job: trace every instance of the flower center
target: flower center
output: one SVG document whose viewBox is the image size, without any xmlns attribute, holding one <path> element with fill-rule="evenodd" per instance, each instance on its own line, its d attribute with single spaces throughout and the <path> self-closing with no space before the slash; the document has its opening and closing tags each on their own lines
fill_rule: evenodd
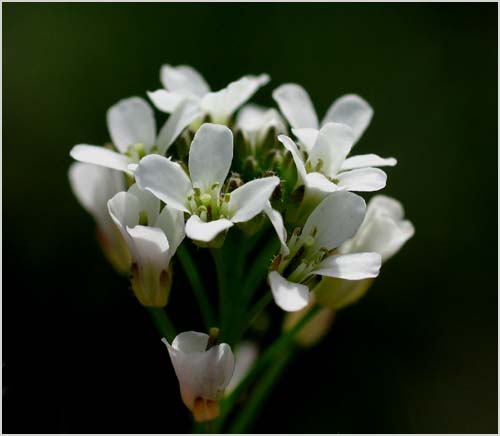
<svg viewBox="0 0 500 436">
<path fill-rule="evenodd" d="M 207 190 L 203 191 L 198 187 L 195 187 L 189 194 L 187 200 L 187 207 L 193 215 L 198 215 L 202 221 L 207 222 L 224 218 L 229 218 L 229 212 L 228 205 L 230 198 L 230 193 L 222 194 L 218 183 L 213 183 Z"/>
</svg>

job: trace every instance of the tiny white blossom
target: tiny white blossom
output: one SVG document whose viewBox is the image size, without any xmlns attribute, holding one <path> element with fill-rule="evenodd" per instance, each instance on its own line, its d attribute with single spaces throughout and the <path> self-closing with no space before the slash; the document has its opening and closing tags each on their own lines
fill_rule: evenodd
<svg viewBox="0 0 500 436">
<path fill-rule="evenodd" d="M 173 112 L 181 102 L 188 101 L 193 110 L 197 111 L 198 118 L 202 120 L 205 115 L 210 116 L 210 121 L 219 124 L 227 124 L 232 114 L 260 88 L 269 82 L 269 77 L 266 73 L 257 76 L 249 75 L 245 76 L 231 83 L 227 87 L 215 92 L 211 92 L 210 88 L 199 72 L 189 66 L 182 65 L 178 66 L 163 65 L 160 72 L 160 80 L 165 88 L 147 94 L 158 109 L 167 113 Z"/>
<path fill-rule="evenodd" d="M 166 205 L 160 213 L 160 201 L 148 192 L 142 190 L 134 183 L 127 192 L 117 193 L 108 203 L 109 214 L 121 232 L 130 250 L 133 259 L 131 280 L 132 288 L 141 304 L 150 307 L 162 307 L 167 304 L 171 282 L 171 276 L 170 261 L 184 237 L 184 223 L 183 214 Z"/>
<path fill-rule="evenodd" d="M 231 379 L 234 368 L 234 357 L 229 345 L 225 343 L 210 346 L 208 334 L 191 331 L 180 333 L 170 344 L 165 338 L 161 339 L 167 347 L 179 383 L 182 400 L 187 407 L 193 414 L 196 421 L 201 422 L 212 420 L 216 418 L 220 412 L 218 401 L 222 398 L 224 391 Z"/>
<path fill-rule="evenodd" d="M 198 115 L 186 104 L 179 105 L 156 136 L 156 123 L 153 111 L 149 104 L 143 99 L 139 97 L 132 97 L 120 101 L 109 109 L 107 113 L 107 124 L 111 139 L 117 151 L 96 145 L 80 144 L 73 147 L 69 154 L 76 160 L 99 165 L 124 172 L 133 175 L 133 164 L 138 162 L 145 154 L 156 153 L 164 154 L 179 135 Z"/>
<path fill-rule="evenodd" d="M 282 249 L 276 269 L 269 273 L 268 279 L 276 304 L 284 310 L 291 312 L 297 311 L 305 307 L 310 300 L 308 281 L 316 275 L 341 278 L 348 280 L 356 280 L 377 276 L 381 265 L 381 257 L 378 253 L 367 252 L 351 254 L 337 254 L 332 251 L 354 235 L 363 220 L 365 212 L 365 201 L 357 195 L 347 191 L 337 191 L 324 198 L 311 214 L 300 232 L 295 231 L 287 242 L 286 250 Z M 283 237 L 286 233 L 280 220 L 270 216 L 271 221 L 283 243 Z M 269 208 L 264 211 L 269 214 Z"/>
<path fill-rule="evenodd" d="M 130 254 L 127 246 L 120 232 L 112 220 L 108 212 L 107 203 L 115 194 L 125 189 L 125 183 L 123 175 L 120 172 L 99 166 L 77 162 L 71 165 L 69 171 L 69 180 L 73 192 L 81 204 L 96 221 L 98 239 L 104 253 L 111 263 L 118 271 L 123 273 L 128 271 L 130 267 Z"/>
<path fill-rule="evenodd" d="M 221 194 L 221 190 L 230 168 L 233 154 L 233 136 L 231 130 L 225 126 L 207 123 L 201 126 L 194 137 L 189 151 L 189 177 L 180 165 L 164 157 L 156 155 L 147 156 L 140 161 L 135 174 L 138 185 L 143 189 L 148 190 L 171 207 L 191 215 L 186 224 L 186 235 L 195 241 L 210 242 L 222 232 L 235 224 L 248 221 L 263 211 L 271 195 L 279 182 L 279 178 L 274 176 L 256 179 L 244 184 L 230 193 Z"/>
</svg>

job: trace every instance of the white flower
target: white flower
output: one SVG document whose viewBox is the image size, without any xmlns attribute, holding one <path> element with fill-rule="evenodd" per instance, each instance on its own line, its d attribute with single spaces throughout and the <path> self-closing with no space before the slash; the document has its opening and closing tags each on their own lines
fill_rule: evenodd
<svg viewBox="0 0 500 436">
<path fill-rule="evenodd" d="M 256 360 L 258 355 L 258 347 L 256 343 L 251 341 L 243 341 L 236 346 L 234 354 L 235 362 L 234 371 L 230 382 L 225 391 L 226 395 L 229 395 L 240 383 L 246 376 L 252 367 Z"/>
<path fill-rule="evenodd" d="M 170 113 L 174 111 L 180 102 L 189 101 L 197 111 L 199 120 L 206 115 L 210 116 L 210 121 L 220 124 L 227 124 L 232 114 L 260 88 L 269 82 L 269 76 L 265 74 L 257 76 L 247 75 L 216 92 L 211 92 L 210 88 L 199 72 L 189 66 L 182 65 L 177 67 L 166 65 L 161 67 L 160 79 L 165 89 L 161 89 L 153 92 L 148 92 L 149 97 L 157 108 L 163 112 Z"/>
<path fill-rule="evenodd" d="M 70 152 L 71 157 L 79 161 L 99 165 L 124 172 L 133 175 L 132 164 L 137 163 L 141 157 L 152 152 L 164 154 L 183 130 L 197 117 L 197 113 L 193 112 L 193 108 L 186 104 L 179 105 L 156 136 L 156 123 L 153 111 L 149 104 L 144 99 L 137 97 L 132 97 L 120 101 L 109 109 L 107 113 L 107 123 L 112 141 L 117 151 L 95 145 L 81 144 L 74 146 Z"/>
<path fill-rule="evenodd" d="M 294 231 L 287 243 L 287 249 L 281 252 L 277 269 L 269 273 L 268 279 L 276 304 L 284 310 L 291 312 L 297 311 L 305 307 L 310 300 L 308 282 L 316 275 L 341 278 L 348 280 L 356 280 L 377 276 L 381 263 L 381 256 L 376 253 L 367 252 L 351 254 L 335 254 L 331 252 L 354 235 L 363 220 L 365 212 L 365 201 L 357 195 L 346 191 L 337 191 L 324 198 L 311 214 L 300 232 Z M 282 225 L 282 220 L 270 216 L 271 221 L 276 230 L 283 245 L 286 233 Z M 265 212 L 269 214 L 269 208 Z"/>
<path fill-rule="evenodd" d="M 229 345 L 225 343 L 209 347 L 209 335 L 188 330 L 180 334 L 169 344 L 165 338 L 161 339 L 167 347 L 175 372 L 179 381 L 181 396 L 184 403 L 193 414 L 196 421 L 201 422 L 214 419 L 220 414 L 218 402 L 231 379 L 234 367 L 234 357 Z"/>
<path fill-rule="evenodd" d="M 270 129 L 274 129 L 278 133 L 285 133 L 287 129 L 281 115 L 273 108 L 268 109 L 252 104 L 247 104 L 241 108 L 237 115 L 234 127 L 235 131 L 241 131 L 245 139 L 250 145 L 254 152 L 264 141 Z"/>
<path fill-rule="evenodd" d="M 210 242 L 221 232 L 230 228 L 236 223 L 246 222 L 261 213 L 275 188 L 279 183 L 279 178 L 274 176 L 253 180 L 229 193 L 221 194 L 221 190 L 231 165 L 233 153 L 233 138 L 231 130 L 225 126 L 207 123 L 202 125 L 195 135 L 190 147 L 189 158 L 189 177 L 180 165 L 164 157 L 156 155 L 147 156 L 141 160 L 135 174 L 138 185 L 143 189 L 148 190 L 171 207 L 191 215 L 186 224 L 186 235 L 195 241 Z"/>
<path fill-rule="evenodd" d="M 125 182 L 122 174 L 116 171 L 90 164 L 76 162 L 71 165 L 69 171 L 69 180 L 73 192 L 81 204 L 96 221 L 98 238 L 104 253 L 112 264 L 118 271 L 123 273 L 128 271 L 130 267 L 130 254 L 127 246 L 122 236 L 109 215 L 107 205 L 108 200 L 117 193 L 125 189 Z"/>
<path fill-rule="evenodd" d="M 111 217 L 119 229 L 128 245 L 133 258 L 131 284 L 136 295 L 141 304 L 150 307 L 162 307 L 167 304 L 171 281 L 170 261 L 184 237 L 184 223 L 183 214 L 167 206 L 160 211 L 160 201 L 148 192 L 142 190 L 135 184 L 129 188 L 128 192 L 120 192 L 108 201 L 108 207 Z"/>
<path fill-rule="evenodd" d="M 369 202 L 364 220 L 354 237 L 343 244 L 339 249 L 339 253 L 357 253 L 367 251 L 372 251 L 380 254 L 382 262 L 386 261 L 400 250 L 404 243 L 413 236 L 415 231 L 411 222 L 404 219 L 404 209 L 400 202 L 387 196 L 376 195 Z M 356 302 L 366 293 L 372 283 L 372 279 L 352 281 L 339 280 L 334 278 L 324 277 L 314 290 L 319 303 L 324 306 L 337 310 Z"/>
</svg>

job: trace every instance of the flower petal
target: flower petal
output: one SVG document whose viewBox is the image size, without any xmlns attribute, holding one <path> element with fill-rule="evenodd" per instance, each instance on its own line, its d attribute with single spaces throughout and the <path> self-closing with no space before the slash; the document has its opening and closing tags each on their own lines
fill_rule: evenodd
<svg viewBox="0 0 500 436">
<path fill-rule="evenodd" d="M 158 135 L 157 142 L 158 152 L 163 155 L 169 148 L 183 131 L 187 127 L 195 120 L 201 116 L 201 111 L 196 104 L 188 100 L 184 100 L 177 106 L 161 129 Z"/>
<path fill-rule="evenodd" d="M 259 179 L 255 179 L 246 183 L 242 186 L 231 192 L 228 207 L 231 214 L 230 220 L 235 223 L 248 221 L 264 210 L 274 190 L 280 184 L 280 180 L 277 176 L 272 176 Z"/>
<path fill-rule="evenodd" d="M 338 247 L 345 241 L 351 238 L 356 232 L 364 219 L 366 205 L 364 200 L 359 196 L 347 191 L 336 191 L 324 198 L 311 214 L 307 220 L 302 231 L 301 238 L 305 238 L 309 235 L 313 234 L 315 239 L 314 245 L 316 249 L 323 248 L 330 250 Z"/>
<path fill-rule="evenodd" d="M 213 123 L 225 124 L 234 112 L 256 92 L 261 87 L 269 82 L 269 77 L 266 73 L 258 76 L 247 75 L 238 80 L 231 83 L 225 88 L 219 91 L 209 93 L 202 98 L 201 106 L 212 118 Z"/>
<path fill-rule="evenodd" d="M 181 211 L 189 212 L 186 206 L 187 197 L 192 188 L 191 182 L 189 178 L 183 170 L 180 165 L 160 155 L 148 155 L 141 160 L 135 172 L 136 181 L 139 187 L 149 191 L 158 198 L 172 207 Z"/>
<path fill-rule="evenodd" d="M 263 211 L 267 215 L 275 230 L 280 241 L 281 245 L 281 251 L 284 256 L 289 255 L 289 249 L 286 243 L 287 238 L 287 234 L 281 214 L 277 211 L 273 209 L 269 201 L 268 201 Z"/>
<path fill-rule="evenodd" d="M 186 223 L 185 231 L 187 236 L 194 241 L 209 242 L 213 240 L 218 235 L 223 231 L 228 229 L 233 226 L 232 222 L 226 219 L 219 219 L 214 221 L 206 222 L 202 221 L 198 215 L 192 215 Z"/>
<path fill-rule="evenodd" d="M 171 255 L 175 254 L 178 247 L 185 237 L 185 232 L 184 213 L 167 205 L 166 205 L 161 212 L 154 224 L 154 226 L 162 229 L 165 233 L 169 242 Z"/>
<path fill-rule="evenodd" d="M 227 395 L 234 390 L 248 373 L 254 364 L 258 354 L 258 348 L 255 342 L 247 341 L 243 341 L 236 346 L 234 354 L 235 364 L 233 374 L 225 392 Z"/>
<path fill-rule="evenodd" d="M 394 166 L 397 164 L 397 160 L 391 157 L 389 158 L 383 158 L 375 154 L 367 154 L 361 155 L 352 156 L 346 159 L 342 164 L 340 170 L 342 171 L 360 168 L 369 167 Z"/>
<path fill-rule="evenodd" d="M 316 142 L 319 134 L 319 130 L 312 128 L 304 128 L 296 129 L 292 128 L 292 133 L 299 139 L 300 143 L 304 148 L 307 153 L 310 153 Z"/>
<path fill-rule="evenodd" d="M 308 161 L 311 162 L 313 168 L 321 166 L 320 172 L 330 177 L 334 178 L 339 170 L 346 157 L 349 153 L 353 144 L 353 135 L 352 131 L 347 125 L 335 123 L 327 123 L 319 132 L 317 140 L 309 155 Z"/>
<path fill-rule="evenodd" d="M 164 87 L 170 91 L 176 91 L 184 94 L 191 95 L 201 98 L 210 91 L 210 88 L 200 73 L 193 68 L 187 65 L 173 66 L 166 64 L 161 67 L 160 74 L 160 79 Z"/>
<path fill-rule="evenodd" d="M 300 85 L 291 83 L 289 84 L 284 84 L 274 90 L 272 95 L 274 100 L 277 102 L 280 110 L 293 128 L 318 128 L 318 119 L 314 107 L 308 94 Z"/>
<path fill-rule="evenodd" d="M 279 135 L 278 139 L 291 154 L 295 164 L 297 170 L 298 176 L 298 184 L 304 184 L 306 177 L 306 171 L 303 159 L 296 145 L 292 139 L 285 135 Z"/>
<path fill-rule="evenodd" d="M 139 202 L 140 211 L 147 213 L 148 225 L 153 226 L 157 219 L 160 211 L 160 200 L 154 196 L 151 192 L 144 190 L 140 189 L 138 185 L 135 182 L 128 190 L 128 192 L 136 196 Z"/>
<path fill-rule="evenodd" d="M 206 123 L 199 128 L 194 137 L 190 147 L 189 158 L 189 170 L 193 186 L 199 187 L 203 191 L 210 191 L 210 187 L 215 183 L 219 183 L 219 189 L 221 188 L 230 169 L 233 156 L 233 136 L 231 130 L 225 126 L 216 124 Z"/>
<path fill-rule="evenodd" d="M 164 89 L 160 89 L 152 92 L 147 92 L 148 97 L 150 98 L 156 108 L 162 112 L 171 113 L 175 110 L 178 105 L 188 97 L 179 93 L 173 92 L 168 91 Z"/>
<path fill-rule="evenodd" d="M 327 257 L 326 259 L 322 261 L 318 267 L 313 273 L 320 275 L 339 278 L 347 280 L 359 280 L 378 276 L 381 265 L 381 256 L 377 253 L 367 252 L 369 253 L 341 254 Z"/>
<path fill-rule="evenodd" d="M 107 113 L 107 119 L 108 127 L 113 143 L 120 152 L 125 153 L 130 145 L 142 143 L 148 151 L 155 142 L 156 130 L 156 124 L 153 111 L 149 104 L 144 99 L 137 97 L 133 97 L 119 101 L 109 109 Z"/>
<path fill-rule="evenodd" d="M 277 271 L 273 271 L 268 275 L 269 285 L 270 285 L 275 303 L 282 309 L 288 312 L 294 312 L 302 309 L 309 303 L 310 295 L 308 287 L 304 285 L 291 282 L 282 277 Z"/>
<path fill-rule="evenodd" d="M 327 112 L 322 122 L 322 125 L 331 122 L 346 124 L 354 131 L 354 143 L 357 142 L 369 124 L 373 116 L 373 110 L 369 104 L 364 99 L 357 95 L 351 94 L 342 96 L 336 100 L 335 100 Z"/>
<path fill-rule="evenodd" d="M 370 192 L 379 190 L 385 187 L 386 185 L 387 176 L 385 172 L 377 168 L 361 168 L 339 173 L 336 177 L 338 180 L 338 186 L 351 191 Z"/>
<path fill-rule="evenodd" d="M 158 228 L 139 225 L 133 227 L 127 227 L 127 231 L 133 241 L 133 245 L 130 246 L 134 260 L 142 267 L 151 268 L 154 272 L 155 279 L 159 278 L 161 271 L 167 268 L 171 257 L 168 240 L 163 231 Z"/>
<path fill-rule="evenodd" d="M 133 160 L 127 156 L 121 154 L 109 149 L 103 147 L 92 145 L 80 144 L 73 147 L 70 152 L 70 156 L 74 159 L 83 162 L 93 164 L 127 173 L 131 175 L 133 174 L 128 168 L 129 164 L 133 163 Z"/>
<path fill-rule="evenodd" d="M 135 227 L 139 222 L 141 207 L 139 200 L 136 196 L 128 192 L 119 192 L 107 202 L 109 213 L 111 217 L 121 231 L 125 238 L 128 239 L 128 234 L 125 230 L 126 227 Z"/>
<path fill-rule="evenodd" d="M 239 110 L 235 123 L 235 130 L 241 131 L 248 142 L 254 147 L 264 139 L 270 129 L 273 128 L 279 133 L 286 132 L 286 127 L 284 121 L 279 113 L 273 108 L 267 109 L 254 104 L 247 104 Z"/>
</svg>

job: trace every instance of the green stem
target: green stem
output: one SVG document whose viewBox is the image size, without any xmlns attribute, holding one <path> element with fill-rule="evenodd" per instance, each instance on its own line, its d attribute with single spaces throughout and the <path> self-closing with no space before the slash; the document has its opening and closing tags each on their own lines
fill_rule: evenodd
<svg viewBox="0 0 500 436">
<path fill-rule="evenodd" d="M 191 257 L 187 248 L 183 245 L 178 247 L 177 253 L 181 264 L 185 272 L 199 306 L 207 332 L 210 327 L 215 326 L 215 317 L 212 306 L 208 298 L 208 295 L 204 286 L 197 268 Z"/>
<path fill-rule="evenodd" d="M 233 434 L 247 433 L 249 428 L 264 405 L 267 398 L 271 393 L 274 386 L 278 381 L 281 373 L 285 368 L 295 353 L 295 348 L 290 345 L 287 349 L 283 350 L 282 354 L 278 356 L 260 379 L 252 391 L 242 410 L 237 416 L 228 430 L 228 433 Z"/>
<path fill-rule="evenodd" d="M 222 249 L 218 248 L 212 248 L 210 250 L 215 264 L 218 284 L 218 289 L 219 293 L 218 297 L 219 301 L 219 325 L 221 333 L 221 336 L 225 334 L 226 312 L 230 305 L 230 298 L 229 277 L 224 260 Z"/>
<path fill-rule="evenodd" d="M 241 395 L 265 367 L 275 359 L 275 356 L 282 352 L 289 344 L 291 344 L 295 335 L 303 326 L 309 322 L 319 310 L 320 306 L 315 306 L 310 310 L 295 324 L 293 328 L 286 332 L 283 332 L 279 338 L 273 343 L 257 361 L 249 372 L 235 389 L 224 401 L 222 405 L 221 418 L 219 421 L 219 430 L 236 404 L 236 402 Z"/>
<path fill-rule="evenodd" d="M 174 327 L 163 308 L 154 308 L 150 307 L 152 308 L 147 308 L 150 315 L 153 321 L 160 334 L 167 339 L 170 344 L 176 335 L 176 331 Z"/>
<path fill-rule="evenodd" d="M 249 311 L 248 315 L 246 318 L 246 322 L 242 323 L 241 328 L 237 335 L 234 336 L 234 343 L 237 343 L 241 340 L 248 329 L 257 318 L 273 299 L 272 294 L 269 290 L 266 290 L 265 294 L 255 303 Z"/>
</svg>

